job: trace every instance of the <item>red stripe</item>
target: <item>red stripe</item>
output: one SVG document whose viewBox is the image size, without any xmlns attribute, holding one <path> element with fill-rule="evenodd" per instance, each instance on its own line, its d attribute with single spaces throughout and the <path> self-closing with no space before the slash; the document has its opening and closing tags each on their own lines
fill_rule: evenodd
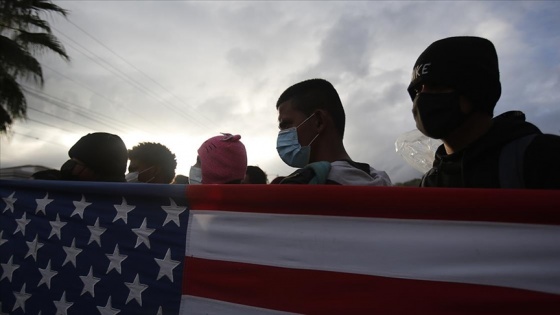
<svg viewBox="0 0 560 315">
<path fill-rule="evenodd" d="M 183 294 L 262 308 L 309 314 L 503 314 L 560 314 L 560 295 L 549 294 L 516 289 L 489 286 L 442 282 L 411 280 L 322 271 L 293 269 L 193 258 L 187 257 L 183 281 Z"/>
<path fill-rule="evenodd" d="M 526 223 L 560 225 L 560 191 L 552 190 L 460 189 L 389 187 L 340 186 L 288 185 L 189 185 L 186 190 L 187 198 L 191 209 L 206 210 L 238 211 L 260 213 L 297 214 L 382 218 L 433 220 L 486 221 L 493 222 Z"/>
</svg>

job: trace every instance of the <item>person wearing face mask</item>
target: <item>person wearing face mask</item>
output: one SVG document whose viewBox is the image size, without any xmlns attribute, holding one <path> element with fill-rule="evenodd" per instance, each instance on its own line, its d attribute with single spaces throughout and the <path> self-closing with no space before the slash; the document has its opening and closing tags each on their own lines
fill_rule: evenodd
<svg viewBox="0 0 560 315">
<path fill-rule="evenodd" d="M 196 163 L 191 167 L 189 175 L 189 184 L 240 184 L 244 178 L 247 167 L 247 155 L 245 146 L 240 140 L 242 136 L 223 133 L 221 135 L 209 138 L 204 142 L 197 151 L 198 154 Z"/>
<path fill-rule="evenodd" d="M 125 145 L 121 138 L 117 135 L 103 132 L 97 132 L 88 134 L 84 136 L 69 149 L 68 153 L 69 159 L 61 166 L 59 174 L 61 180 L 84 181 L 123 182 L 125 182 L 125 173 L 127 161 L 127 150 Z"/>
<path fill-rule="evenodd" d="M 560 137 L 543 133 L 534 125 L 525 121 L 525 115 L 519 111 L 510 111 L 493 118 L 494 109 L 501 95 L 501 85 L 499 75 L 498 58 L 494 45 L 489 40 L 478 37 L 461 36 L 442 39 L 431 44 L 418 58 L 413 68 L 412 79 L 407 90 L 413 102 L 412 112 L 418 129 L 425 135 L 434 139 L 441 139 L 443 143 L 436 151 L 433 167 L 422 177 L 421 186 L 426 187 L 516 188 L 537 188 L 556 189 L 560 187 Z"/>
<path fill-rule="evenodd" d="M 277 150 L 280 157 L 286 164 L 299 169 L 287 177 L 274 179 L 271 183 L 290 184 L 322 184 L 355 185 L 390 186 L 391 182 L 388 176 L 385 172 L 377 170 L 365 163 L 356 162 L 351 159 L 344 146 L 343 141 L 345 122 L 345 115 L 342 103 L 337 92 L 331 83 L 323 79 L 310 79 L 291 86 L 282 93 L 276 104 L 278 112 L 279 132 L 277 140 Z"/>
<path fill-rule="evenodd" d="M 200 162 L 200 158 L 201 157 L 197 156 L 197 160 L 195 164 L 191 167 L 189 172 L 188 183 L 194 185 L 198 185 L 202 184 L 202 171 Z"/>
<path fill-rule="evenodd" d="M 158 143 L 144 142 L 138 144 L 128 151 L 128 157 L 130 161 L 128 169 L 129 173 L 125 176 L 128 182 L 158 183 L 165 184 L 170 184 L 173 180 L 175 176 L 175 171 L 177 164 L 175 156 L 165 145 Z"/>
</svg>

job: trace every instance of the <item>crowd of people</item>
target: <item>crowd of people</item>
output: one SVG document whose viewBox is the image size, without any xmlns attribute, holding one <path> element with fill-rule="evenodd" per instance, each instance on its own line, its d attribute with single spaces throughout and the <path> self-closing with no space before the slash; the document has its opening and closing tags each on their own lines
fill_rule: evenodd
<svg viewBox="0 0 560 315">
<path fill-rule="evenodd" d="M 534 125 L 525 121 L 525 115 L 519 111 L 510 111 L 494 117 L 494 108 L 501 95 L 501 87 L 497 53 L 493 44 L 485 38 L 464 36 L 441 39 L 428 46 L 414 64 L 412 78 L 407 90 L 412 100 L 412 113 L 418 129 L 428 137 L 442 140 L 443 144 L 436 150 L 433 168 L 423 176 L 420 187 L 520 188 L 560 189 L 560 136 L 544 134 Z M 83 136 L 68 152 L 69 160 L 58 170 L 49 170 L 34 174 L 34 179 L 46 179 L 177 184 L 268 184 L 267 174 L 257 166 L 248 166 L 246 150 L 239 135 L 225 133 L 206 140 L 197 151 L 196 162 L 191 168 L 188 176 L 174 174 L 177 164 L 175 156 L 166 146 L 158 143 L 143 142 L 128 151 L 120 136 L 99 132 Z M 269 184 L 316 184 L 390 186 L 392 182 L 386 172 L 374 168 L 369 164 L 352 160 L 344 146 L 345 112 L 337 91 L 331 83 L 323 79 L 311 79 L 294 84 L 283 92 L 276 103 L 279 126 L 277 149 L 279 156 L 287 165 L 297 168 L 292 174 L 274 178 Z"/>
</svg>

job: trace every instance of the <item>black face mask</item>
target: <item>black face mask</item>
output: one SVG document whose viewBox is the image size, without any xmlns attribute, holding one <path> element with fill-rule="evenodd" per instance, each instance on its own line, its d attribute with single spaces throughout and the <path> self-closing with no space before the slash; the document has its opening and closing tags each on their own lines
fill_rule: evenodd
<svg viewBox="0 0 560 315">
<path fill-rule="evenodd" d="M 431 138 L 438 139 L 445 138 L 460 125 L 464 122 L 468 115 L 464 114 L 461 110 L 460 106 L 459 95 L 457 92 L 447 92 L 445 93 L 418 93 L 414 99 L 412 112 L 418 129 L 425 135 Z"/>
</svg>

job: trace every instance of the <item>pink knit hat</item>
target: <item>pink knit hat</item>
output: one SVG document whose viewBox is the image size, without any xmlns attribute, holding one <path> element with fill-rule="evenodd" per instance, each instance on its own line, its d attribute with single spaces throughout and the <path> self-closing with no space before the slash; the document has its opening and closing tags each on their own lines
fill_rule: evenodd
<svg viewBox="0 0 560 315">
<path fill-rule="evenodd" d="M 244 178 L 247 166 L 247 156 L 245 146 L 240 141 L 241 135 L 234 135 L 227 133 L 222 133 L 222 136 L 215 136 L 205 141 L 198 150 L 198 154 L 200 159 L 202 174 L 202 184 L 222 184 L 237 180 L 241 180 Z"/>
</svg>

